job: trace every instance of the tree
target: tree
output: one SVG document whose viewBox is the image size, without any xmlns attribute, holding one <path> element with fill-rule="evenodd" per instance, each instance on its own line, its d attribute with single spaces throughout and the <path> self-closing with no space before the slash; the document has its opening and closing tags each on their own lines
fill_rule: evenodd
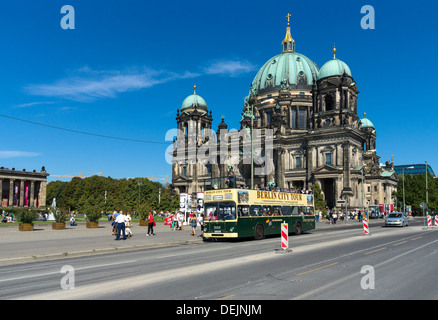
<svg viewBox="0 0 438 320">
<path fill-rule="evenodd" d="M 312 189 L 314 197 L 314 204 L 315 210 L 321 210 L 325 215 L 326 211 L 326 202 L 324 199 L 320 185 L 317 183 L 316 183 L 312 185 Z"/>
</svg>

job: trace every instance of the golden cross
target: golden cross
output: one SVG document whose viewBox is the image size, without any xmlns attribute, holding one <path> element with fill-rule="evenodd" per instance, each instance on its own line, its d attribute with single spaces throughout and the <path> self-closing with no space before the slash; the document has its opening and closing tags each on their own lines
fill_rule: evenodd
<svg viewBox="0 0 438 320">
<path fill-rule="evenodd" d="M 290 22 L 289 19 L 291 16 L 291 15 L 289 12 L 286 17 L 287 17 L 288 21 L 288 24 Z"/>
</svg>

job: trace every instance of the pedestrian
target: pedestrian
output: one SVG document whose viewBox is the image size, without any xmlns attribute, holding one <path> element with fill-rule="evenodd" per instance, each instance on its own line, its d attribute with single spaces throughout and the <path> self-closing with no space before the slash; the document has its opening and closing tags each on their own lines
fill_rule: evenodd
<svg viewBox="0 0 438 320">
<path fill-rule="evenodd" d="M 128 237 L 132 237 L 133 235 L 132 231 L 131 230 L 131 220 L 132 220 L 129 212 L 127 212 L 126 215 L 125 230 L 126 234 Z"/>
<path fill-rule="evenodd" d="M 177 215 L 177 218 L 178 226 L 177 230 L 181 230 L 183 229 L 183 225 L 184 217 L 181 211 L 179 211 Z"/>
<path fill-rule="evenodd" d="M 154 216 L 153 216 L 152 212 L 150 212 L 148 218 L 148 232 L 146 236 L 156 235 L 155 234 L 153 230 L 154 226 L 156 225 L 154 220 Z"/>
<path fill-rule="evenodd" d="M 195 236 L 196 236 L 196 232 L 195 230 L 197 225 L 197 221 L 196 214 L 194 213 L 192 213 L 191 218 L 192 234 L 190 235 Z"/>
<path fill-rule="evenodd" d="M 116 219 L 115 221 L 117 228 L 117 235 L 115 240 L 120 240 L 120 235 L 122 232 L 123 236 L 123 240 L 126 240 L 125 224 L 126 220 L 126 216 L 122 214 L 118 214 Z"/>
<path fill-rule="evenodd" d="M 204 227 L 204 214 L 202 213 L 199 215 L 198 222 L 201 228 L 201 233 L 200 237 L 203 237 Z"/>
</svg>

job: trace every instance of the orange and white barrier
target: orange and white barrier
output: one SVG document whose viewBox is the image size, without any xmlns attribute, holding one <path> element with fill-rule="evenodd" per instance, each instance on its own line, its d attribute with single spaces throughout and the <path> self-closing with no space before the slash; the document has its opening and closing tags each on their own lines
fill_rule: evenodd
<svg viewBox="0 0 438 320">
<path fill-rule="evenodd" d="M 281 248 L 285 250 L 288 249 L 288 224 L 286 223 L 282 223 L 281 226 Z"/>
<path fill-rule="evenodd" d="M 427 219 L 427 225 L 428 227 L 432 227 L 431 215 L 430 217 L 428 214 Z"/>
<path fill-rule="evenodd" d="M 369 230 L 368 223 L 367 219 L 364 219 L 363 222 L 364 234 L 367 235 L 369 234 Z"/>
<path fill-rule="evenodd" d="M 438 215 L 435 215 L 435 221 L 434 226 L 437 227 L 438 227 Z"/>
</svg>

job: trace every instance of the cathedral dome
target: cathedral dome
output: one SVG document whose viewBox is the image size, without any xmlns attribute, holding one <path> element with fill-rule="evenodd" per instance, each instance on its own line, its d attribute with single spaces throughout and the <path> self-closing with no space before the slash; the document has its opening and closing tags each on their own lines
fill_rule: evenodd
<svg viewBox="0 0 438 320">
<path fill-rule="evenodd" d="M 325 63 L 321 68 L 318 75 L 319 79 L 321 79 L 332 76 L 340 76 L 344 74 L 344 73 L 351 77 L 352 77 L 351 71 L 347 64 L 342 61 L 338 59 L 336 59 L 335 54 L 333 59 Z M 334 55 L 336 52 L 336 48 L 334 48 L 333 51 Z"/>
<path fill-rule="evenodd" d="M 286 30 L 286 35 L 282 43 L 282 53 L 273 57 L 266 62 L 258 72 L 252 83 L 251 90 L 253 94 L 260 94 L 271 91 L 277 91 L 285 87 L 289 89 L 303 89 L 311 90 L 314 83 L 318 78 L 319 69 L 315 62 L 300 53 L 295 52 L 295 40 L 291 37 L 289 18 L 291 14 L 287 14 L 288 22 Z"/>
<path fill-rule="evenodd" d="M 185 99 L 182 104 L 181 111 L 183 111 L 185 109 L 195 108 L 205 110 L 203 111 L 207 111 L 207 105 L 204 99 L 200 96 L 196 94 L 196 91 L 191 95 L 186 98 Z M 194 86 L 195 91 L 196 90 L 196 86 Z"/>
<path fill-rule="evenodd" d="M 310 90 L 313 84 L 318 78 L 319 69 L 315 62 L 300 53 L 286 51 L 268 60 L 258 72 L 252 83 L 252 87 L 256 90 L 256 95 L 268 91 L 280 90 L 283 81 L 286 80 L 288 85 L 295 86 L 304 89 L 306 88 Z"/>
<path fill-rule="evenodd" d="M 360 127 L 363 129 L 368 128 L 375 129 L 374 125 L 373 124 L 369 119 L 365 118 L 365 114 L 366 115 L 364 112 L 364 118 L 359 121 Z"/>
</svg>

